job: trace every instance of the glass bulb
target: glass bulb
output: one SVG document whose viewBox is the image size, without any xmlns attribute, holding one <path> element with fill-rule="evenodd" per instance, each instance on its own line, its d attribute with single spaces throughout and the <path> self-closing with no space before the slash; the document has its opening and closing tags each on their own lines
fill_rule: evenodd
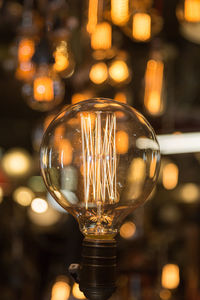
<svg viewBox="0 0 200 300">
<path fill-rule="evenodd" d="M 51 123 L 45 133 L 41 148 L 41 164 L 42 174 L 49 191 L 59 204 L 74 216 L 78 221 L 82 232 L 85 236 L 93 238 L 113 238 L 117 232 L 124 218 L 136 208 L 146 201 L 154 186 L 158 175 L 160 157 L 159 146 L 154 131 L 144 117 L 133 108 L 125 104 L 112 100 L 99 98 L 84 101 L 70 106 L 63 110 Z"/>
<path fill-rule="evenodd" d="M 51 67 L 45 64 L 42 64 L 37 67 L 34 77 L 33 76 L 32 81 L 25 84 L 22 89 L 22 92 L 27 101 L 28 105 L 32 108 L 36 110 L 43 111 L 47 111 L 52 109 L 56 106 L 62 101 L 64 94 L 64 86 L 62 82 L 58 76 L 52 71 Z"/>
</svg>

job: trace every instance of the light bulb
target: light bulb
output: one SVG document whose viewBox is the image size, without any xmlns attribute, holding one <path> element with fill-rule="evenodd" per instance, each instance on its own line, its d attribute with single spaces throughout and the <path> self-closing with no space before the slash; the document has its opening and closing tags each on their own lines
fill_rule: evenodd
<svg viewBox="0 0 200 300">
<path fill-rule="evenodd" d="M 50 193 L 60 205 L 73 215 L 78 220 L 81 232 L 88 238 L 101 239 L 112 239 L 116 234 L 123 219 L 137 207 L 144 203 L 154 187 L 158 174 L 160 157 L 159 146 L 154 132 L 150 125 L 141 114 L 128 105 L 111 100 L 99 98 L 84 101 L 70 106 L 61 112 L 51 123 L 45 132 L 41 148 L 41 167 L 43 178 Z"/>
<path fill-rule="evenodd" d="M 35 74 L 31 82 L 24 85 L 22 89 L 23 94 L 29 106 L 35 110 L 46 111 L 53 109 L 57 105 L 62 101 L 64 94 L 64 87 L 61 81 L 56 74 L 52 72 L 51 67 L 46 64 L 42 64 L 37 67 Z"/>
</svg>

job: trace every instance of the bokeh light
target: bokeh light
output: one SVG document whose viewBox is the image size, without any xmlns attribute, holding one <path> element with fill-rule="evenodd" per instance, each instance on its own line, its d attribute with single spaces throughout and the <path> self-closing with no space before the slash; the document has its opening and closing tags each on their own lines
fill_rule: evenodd
<svg viewBox="0 0 200 300">
<path fill-rule="evenodd" d="M 14 191 L 13 196 L 14 201 L 23 206 L 29 206 L 31 203 L 34 197 L 34 194 L 31 189 L 30 189 L 26 187 L 20 186 L 22 187 L 19 187 Z"/>
<path fill-rule="evenodd" d="M 174 289 L 178 287 L 180 280 L 179 269 L 178 265 L 174 264 L 165 264 L 167 265 L 163 266 L 162 273 L 162 277 L 161 282 L 162 280 L 162 286 L 167 289 Z"/>
<path fill-rule="evenodd" d="M 120 234 L 122 238 L 127 239 L 131 239 L 134 235 L 136 231 L 136 227 L 134 223 L 130 221 L 125 223 L 121 226 L 120 230 Z"/>
<path fill-rule="evenodd" d="M 101 62 L 94 64 L 91 68 L 89 75 L 91 81 L 96 84 L 101 84 L 105 82 L 107 80 L 108 76 L 108 72 L 107 65 L 105 63 Z"/>
<path fill-rule="evenodd" d="M 46 212 L 48 208 L 48 204 L 47 201 L 41 198 L 37 198 L 33 199 L 33 200 L 31 204 L 31 207 L 33 211 L 39 214 Z"/>
<path fill-rule="evenodd" d="M 77 283 L 74 283 L 72 291 L 73 295 L 76 299 L 86 299 L 83 293 L 80 291 L 79 286 Z"/>
</svg>

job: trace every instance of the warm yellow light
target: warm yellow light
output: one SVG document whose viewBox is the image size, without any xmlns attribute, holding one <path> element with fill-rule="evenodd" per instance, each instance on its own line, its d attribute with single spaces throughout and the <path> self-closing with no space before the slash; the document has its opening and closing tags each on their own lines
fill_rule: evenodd
<svg viewBox="0 0 200 300">
<path fill-rule="evenodd" d="M 32 210 L 37 213 L 40 214 L 41 214 L 47 211 L 48 207 L 47 201 L 43 200 L 45 199 L 40 198 L 36 198 L 32 201 L 31 206 Z"/>
<path fill-rule="evenodd" d="M 145 107 L 149 113 L 153 115 L 157 115 L 161 113 L 163 110 L 162 88 L 163 86 L 163 76 L 164 66 L 162 62 L 161 61 L 149 60 L 147 64 L 147 66 L 145 76 L 145 88 L 144 103 Z"/>
<path fill-rule="evenodd" d="M 32 222 L 36 225 L 44 228 L 49 226 L 53 226 L 54 224 L 58 222 L 61 216 L 59 212 L 52 208 L 53 207 L 48 206 L 47 210 L 43 212 L 39 213 L 33 210 L 34 209 L 29 209 L 28 211 L 28 215 Z"/>
<path fill-rule="evenodd" d="M 79 286 L 77 283 L 74 283 L 72 291 L 73 295 L 76 299 L 86 299 L 83 293 L 80 291 Z"/>
<path fill-rule="evenodd" d="M 55 62 L 53 67 L 57 72 L 61 72 L 65 70 L 69 65 L 69 59 L 67 47 L 67 42 L 65 41 L 61 41 L 59 45 L 57 47 L 55 52 L 54 53 Z"/>
<path fill-rule="evenodd" d="M 160 291 L 160 298 L 163 300 L 169 300 L 170 299 L 172 295 L 170 291 L 165 289 L 164 289 Z"/>
<path fill-rule="evenodd" d="M 89 0 L 88 15 L 87 31 L 90 33 L 92 33 L 96 26 L 98 17 L 98 0 Z"/>
<path fill-rule="evenodd" d="M 123 103 L 127 103 L 127 98 L 126 94 L 122 92 L 119 92 L 115 94 L 114 99 L 115 100 Z"/>
<path fill-rule="evenodd" d="M 197 185 L 193 183 L 186 183 L 188 184 L 184 184 L 180 189 L 180 195 L 181 201 L 185 202 L 186 203 L 193 203 L 197 201 L 199 199 L 200 193 L 199 189 Z"/>
<path fill-rule="evenodd" d="M 35 68 L 33 64 L 31 64 L 33 63 L 29 61 L 27 62 L 20 62 L 18 67 L 17 67 L 15 75 L 18 80 L 22 80 L 27 81 L 31 80 L 33 77 L 35 72 Z"/>
<path fill-rule="evenodd" d="M 33 40 L 27 38 L 23 39 L 19 42 L 18 51 L 18 61 L 21 62 L 29 62 L 32 57 L 34 53 L 35 49 L 35 45 Z"/>
<path fill-rule="evenodd" d="M 167 289 L 174 289 L 178 287 L 180 280 L 179 269 L 178 265 L 172 264 L 168 264 L 164 266 L 162 270 L 162 277 L 161 282 L 162 280 L 162 286 Z"/>
<path fill-rule="evenodd" d="M 133 17 L 132 30 L 132 32 L 133 38 L 139 41 L 147 41 L 151 36 L 151 16 L 146 13 L 135 13 Z"/>
<path fill-rule="evenodd" d="M 178 178 L 179 172 L 178 167 L 173 163 L 167 163 L 163 168 L 162 181 L 163 185 L 166 189 L 170 190 L 175 188 L 178 182 Z"/>
<path fill-rule="evenodd" d="M 112 28 L 110 24 L 106 22 L 102 22 L 102 23 L 97 24 L 94 31 L 92 32 L 91 39 L 91 47 L 95 50 L 106 50 L 111 48 L 112 44 Z"/>
<path fill-rule="evenodd" d="M 2 203 L 4 194 L 3 188 L 0 186 L 0 203 Z"/>
<path fill-rule="evenodd" d="M 129 144 L 129 139 L 128 134 L 124 131 L 120 130 L 122 131 L 117 131 L 116 136 L 116 150 L 118 154 L 126 154 L 128 152 Z"/>
<path fill-rule="evenodd" d="M 94 64 L 91 68 L 89 76 L 91 81 L 96 84 L 101 84 L 106 81 L 108 77 L 108 73 L 107 66 L 105 63 L 101 62 L 100 63 Z"/>
<path fill-rule="evenodd" d="M 189 22 L 200 22 L 200 0 L 185 0 L 184 5 L 184 19 Z"/>
<path fill-rule="evenodd" d="M 123 224 L 120 229 L 120 233 L 121 237 L 125 239 L 129 239 L 133 237 L 135 233 L 136 229 L 136 227 L 134 223 L 132 222 L 127 222 Z"/>
<path fill-rule="evenodd" d="M 129 0 L 111 0 L 111 18 L 113 23 L 120 26 L 124 25 L 128 20 L 129 18 Z"/>
<path fill-rule="evenodd" d="M 11 150 L 4 155 L 2 159 L 2 167 L 6 174 L 12 177 L 16 177 L 23 176 L 27 175 L 30 171 L 32 166 L 32 163 L 31 158 L 27 151 L 26 151 L 22 149 L 14 149 L 12 150 Z"/>
<path fill-rule="evenodd" d="M 34 197 L 34 193 L 29 188 L 25 187 L 20 187 L 16 189 L 13 194 L 13 199 L 19 204 L 23 206 L 29 206 L 31 203 Z"/>
<path fill-rule="evenodd" d="M 70 295 L 70 288 L 69 284 L 65 281 L 58 281 L 53 285 L 51 295 L 51 300 L 68 300 Z"/>
<path fill-rule="evenodd" d="M 88 91 L 84 91 L 86 92 L 76 93 L 72 95 L 72 99 L 71 100 L 72 104 L 78 103 L 78 102 L 86 100 L 91 98 L 92 97 L 92 93 Z"/>
<path fill-rule="evenodd" d="M 109 68 L 109 74 L 110 76 L 115 82 L 120 83 L 124 82 L 125 81 L 129 78 L 129 70 L 127 65 L 126 62 L 125 62 L 121 60 L 117 60 L 113 62 Z"/>
<path fill-rule="evenodd" d="M 38 102 L 43 101 L 52 101 L 54 98 L 54 94 L 53 81 L 50 77 L 44 76 L 45 77 L 41 77 L 35 78 L 33 85 L 34 99 L 38 101 Z"/>
<path fill-rule="evenodd" d="M 65 165 L 69 165 L 72 161 L 73 157 L 73 149 L 71 144 L 69 140 L 67 139 L 61 139 L 59 143 L 59 150 L 58 150 L 59 152 L 61 164 L 67 166 Z"/>
</svg>

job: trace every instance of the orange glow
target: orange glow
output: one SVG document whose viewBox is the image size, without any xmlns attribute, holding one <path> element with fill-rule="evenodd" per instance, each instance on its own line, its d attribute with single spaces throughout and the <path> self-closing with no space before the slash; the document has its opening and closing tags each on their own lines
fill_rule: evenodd
<svg viewBox="0 0 200 300">
<path fill-rule="evenodd" d="M 61 72 L 65 70 L 69 65 L 69 60 L 67 46 L 67 42 L 65 41 L 61 41 L 59 45 L 57 46 L 56 50 L 53 55 L 54 55 L 55 61 L 53 68 L 58 72 Z"/>
<path fill-rule="evenodd" d="M 73 295 L 76 299 L 86 299 L 83 293 L 80 291 L 79 286 L 77 283 L 74 283 L 72 291 Z"/>
<path fill-rule="evenodd" d="M 61 139 L 64 137 L 65 129 L 65 127 L 61 125 L 62 126 L 57 127 L 55 130 L 54 139 L 54 143 L 55 147 L 59 147 Z"/>
<path fill-rule="evenodd" d="M 54 99 L 54 95 L 53 82 L 51 78 L 47 77 L 43 76 L 45 77 L 39 77 L 35 79 L 33 84 L 34 94 L 34 99 L 40 102 L 41 101 L 51 101 Z"/>
<path fill-rule="evenodd" d="M 167 163 L 163 168 L 163 172 L 162 177 L 163 186 L 168 190 L 174 189 L 176 186 L 178 182 L 178 178 L 179 172 L 178 168 L 175 164 L 171 163 Z"/>
<path fill-rule="evenodd" d="M 52 289 L 51 298 L 51 300 L 68 300 L 70 295 L 70 287 L 68 283 L 64 281 L 58 281 L 53 285 Z"/>
<path fill-rule="evenodd" d="M 112 21 L 114 24 L 122 26 L 123 25 L 128 21 L 129 17 L 129 1 L 127 0 L 111 0 L 111 17 Z"/>
<path fill-rule="evenodd" d="M 89 0 L 88 15 L 87 31 L 91 34 L 95 28 L 97 23 L 98 15 L 98 0 Z"/>
<path fill-rule="evenodd" d="M 100 63 L 94 64 L 91 68 L 89 76 L 91 81 L 96 84 L 101 84 L 107 80 L 108 76 L 108 72 L 107 65 L 105 63 L 101 62 Z"/>
<path fill-rule="evenodd" d="M 133 38 L 139 41 L 147 41 L 151 36 L 151 16 L 145 13 L 136 13 L 133 17 L 132 32 Z"/>
<path fill-rule="evenodd" d="M 155 156 L 154 156 L 150 164 L 150 168 L 149 177 L 152 178 L 154 177 L 156 169 L 157 161 Z"/>
<path fill-rule="evenodd" d="M 123 224 L 120 229 L 120 233 L 121 237 L 123 237 L 125 239 L 129 239 L 133 237 L 136 231 L 136 227 L 134 223 L 132 222 L 127 222 Z"/>
<path fill-rule="evenodd" d="M 20 63 L 17 69 L 16 68 L 16 72 L 15 75 L 18 80 L 22 80 L 27 81 L 31 80 L 33 77 L 35 72 L 35 68 L 33 64 L 32 63 L 28 61 L 29 62 L 20 62 Z"/>
<path fill-rule="evenodd" d="M 91 98 L 92 97 L 92 93 L 88 91 L 87 91 L 80 93 L 76 93 L 72 95 L 72 99 L 71 100 L 72 104 L 78 103 L 78 102 L 86 100 Z"/>
<path fill-rule="evenodd" d="M 69 140 L 67 139 L 61 139 L 59 145 L 59 155 L 61 163 L 61 164 L 65 165 L 65 166 L 70 164 L 72 162 L 73 156 L 73 149 L 71 144 Z"/>
<path fill-rule="evenodd" d="M 155 115 L 162 113 L 163 109 L 162 93 L 163 81 L 164 64 L 161 61 L 149 60 L 147 64 L 147 66 L 145 76 L 145 86 L 144 105 L 145 107 L 150 114 Z"/>
<path fill-rule="evenodd" d="M 186 21 L 191 22 L 200 22 L 200 0 L 185 0 L 184 5 L 184 17 Z"/>
<path fill-rule="evenodd" d="M 164 289 L 160 291 L 160 298 L 163 300 L 169 300 L 170 299 L 172 295 L 170 291 L 165 289 Z"/>
<path fill-rule="evenodd" d="M 128 134 L 124 131 L 118 131 L 116 134 L 116 149 L 118 154 L 123 154 L 127 153 L 129 146 L 129 139 Z"/>
<path fill-rule="evenodd" d="M 56 115 L 52 114 L 50 115 L 49 115 L 45 118 L 44 123 L 44 131 L 46 131 L 46 130 L 50 124 L 53 120 L 55 116 Z"/>
<path fill-rule="evenodd" d="M 126 94 L 122 92 L 119 92 L 115 94 L 114 100 L 124 103 L 127 103 L 127 99 Z"/>
<path fill-rule="evenodd" d="M 93 30 L 91 37 L 91 47 L 95 50 L 106 50 L 111 48 L 112 42 L 112 28 L 110 24 L 106 22 L 103 22 L 96 25 L 95 30 Z"/>
<path fill-rule="evenodd" d="M 168 264 L 164 266 L 162 270 L 162 286 L 167 289 L 174 289 L 178 287 L 180 280 L 179 269 L 178 265 L 172 264 Z"/>
<path fill-rule="evenodd" d="M 23 39 L 19 42 L 18 51 L 18 61 L 21 62 L 29 62 L 32 57 L 34 53 L 35 49 L 35 45 L 33 40 L 27 38 Z"/>
<path fill-rule="evenodd" d="M 122 60 L 115 60 L 111 65 L 109 69 L 109 74 L 112 79 L 118 83 L 121 83 L 125 81 L 129 78 L 129 70 L 127 64 Z"/>
</svg>

